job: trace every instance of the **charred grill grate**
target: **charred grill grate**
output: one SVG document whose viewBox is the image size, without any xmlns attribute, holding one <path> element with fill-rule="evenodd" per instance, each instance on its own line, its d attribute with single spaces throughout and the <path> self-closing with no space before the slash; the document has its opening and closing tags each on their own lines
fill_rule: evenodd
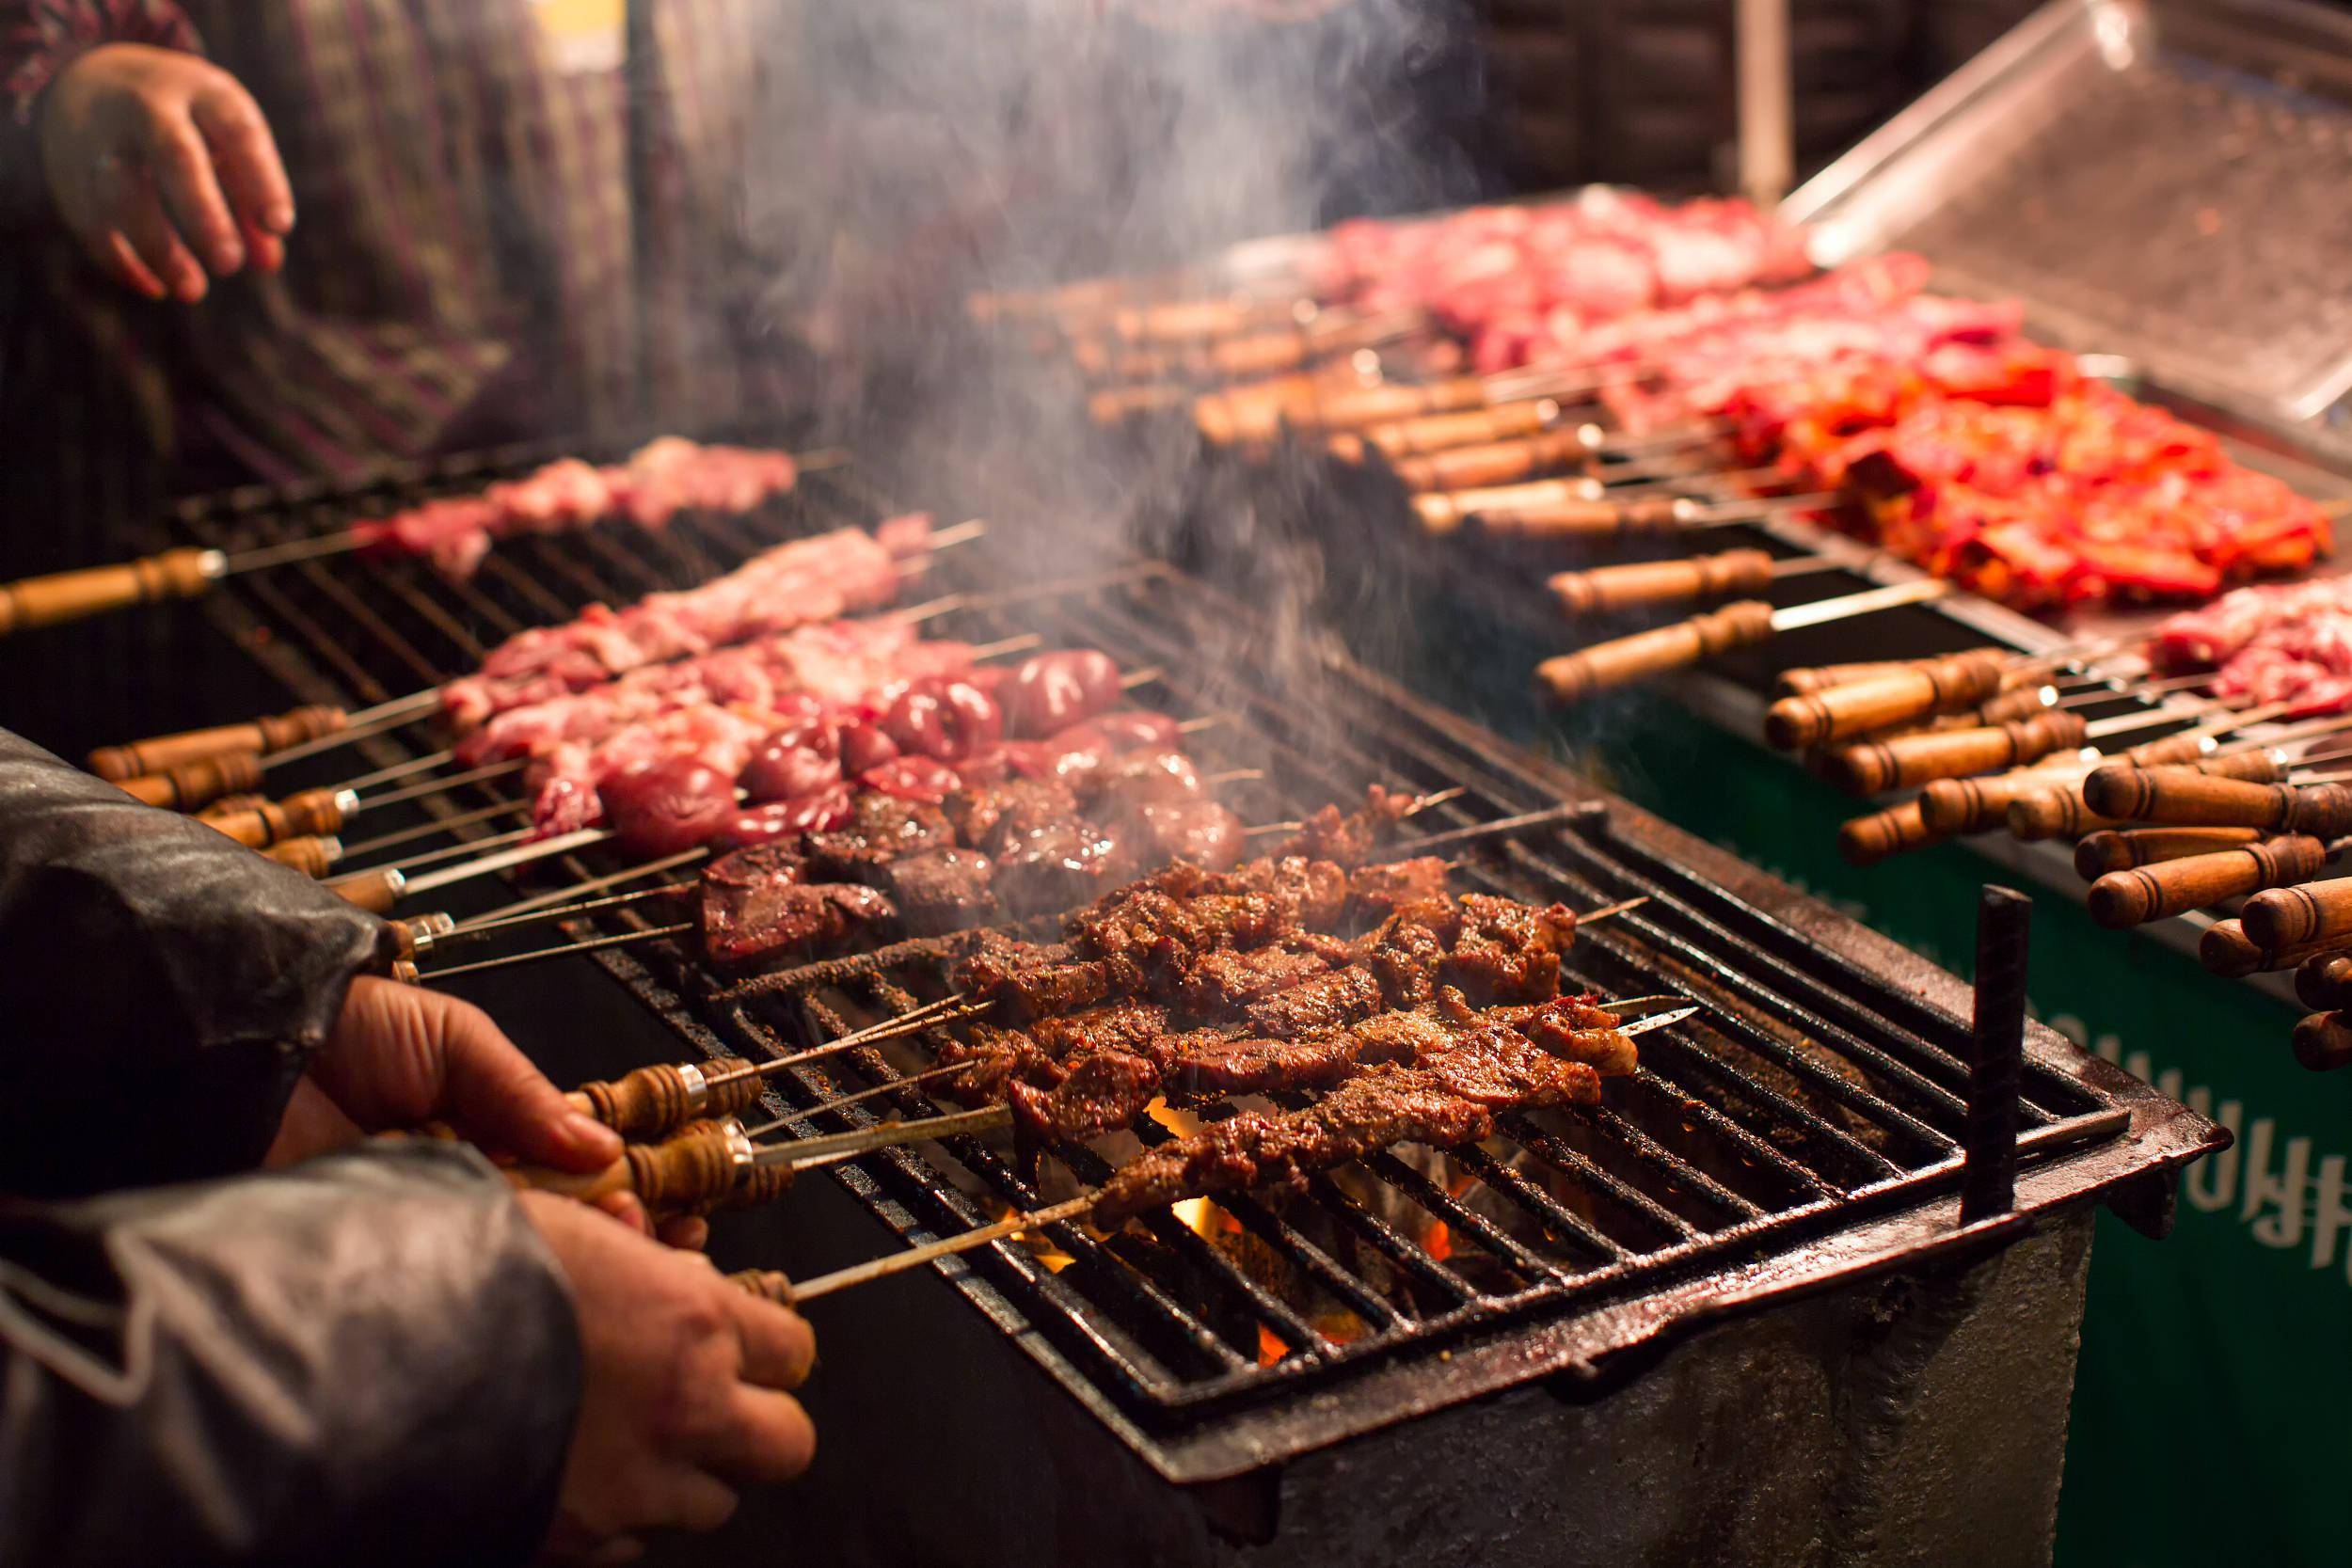
<svg viewBox="0 0 2352 1568">
<path fill-rule="evenodd" d="M 1572 804 L 1523 828 L 1458 840 L 1456 887 L 1585 909 L 1642 895 L 1645 905 L 1581 934 L 1568 958 L 1572 983 L 1613 995 L 1680 991 L 1708 1005 L 1702 1018 L 1645 1036 L 1639 1076 L 1613 1081 L 1599 1107 L 1506 1117 L 1503 1140 L 1454 1155 L 1401 1149 L 1323 1178 L 1289 1201 L 1238 1196 L 1105 1238 L 1058 1226 L 1044 1247 L 1000 1244 L 946 1267 L 959 1288 L 1173 1480 L 1211 1478 L 1640 1340 L 1639 1309 L 1724 1269 L 1801 1270 L 1806 1248 L 1835 1244 L 1958 1187 L 1967 1078 L 1964 999 L 1933 972 L 1906 973 L 1810 927 L 1824 916 L 1739 867 L 1329 657 L 1299 657 L 1281 672 L 1205 652 L 1232 645 L 1235 608 L 1173 571 L 1138 564 L 1070 588 L 943 618 L 941 632 L 982 641 L 1030 630 L 1163 673 L 1143 698 L 1182 716 L 1232 715 L 1194 739 L 1203 768 L 1263 769 L 1228 793 L 1247 821 L 1279 820 L 1380 785 L 1464 793 L 1413 823 L 1433 835 Z M 701 579 L 773 539 L 882 515 L 850 474 L 813 473 L 787 503 L 738 522 L 688 521 L 649 542 L 617 530 L 501 548 L 471 583 L 449 584 L 417 564 L 321 560 L 240 582 L 213 601 L 230 629 L 306 700 L 373 703 L 467 670 L 496 639 L 579 609 Z M 917 943 L 744 985 L 712 974 L 682 944 L 596 954 L 696 1052 L 769 1056 L 941 992 L 947 948 Z M 1110 1168 L 1094 1148 L 1062 1147 L 1027 1159 L 1003 1140 L 964 1139 L 872 1155 L 839 1172 L 844 1184 L 899 1234 L 951 1233 L 1094 1185 Z M 2044 1034 L 2035 1040 L 2019 1109 L 2026 1153 L 2042 1164 L 2115 1137 L 2130 1123 L 2202 1127 Z M 199 542 L 231 547 L 294 538 L 524 465 L 532 454 L 397 475 L 358 496 L 246 494 L 187 509 L 183 520 Z M 774 1085 L 776 1114 L 918 1071 L 938 1041 L 930 1037 L 796 1069 Z M 2077 1196 L 2193 1156 L 2205 1135 L 2192 1130 L 2109 1160 L 2069 1190 Z M 904 1089 L 830 1115 L 832 1129 L 934 1109 L 917 1089 Z M 521 799 L 510 780 L 466 786 L 428 802 L 445 816 Z M 1568 1324 L 1620 1324 L 1543 1359 L 1516 1348 Z M 989 588 L 982 546 L 932 572 L 938 587 Z M 595 851 L 538 875 L 550 882 L 618 868 Z M 431 741 L 400 731 L 371 743 L 388 761 L 429 751 Z M 654 923 L 622 909 L 595 927 L 618 932 Z M 1145 1117 L 1134 1136 L 1153 1144 L 1175 1134 Z M 1885 1256 L 1915 1254 L 1935 1239 L 1922 1230 Z"/>
</svg>

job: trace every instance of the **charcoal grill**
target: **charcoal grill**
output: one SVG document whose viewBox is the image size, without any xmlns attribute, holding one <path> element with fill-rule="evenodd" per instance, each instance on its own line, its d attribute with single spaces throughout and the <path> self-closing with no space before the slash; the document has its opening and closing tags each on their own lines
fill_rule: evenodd
<svg viewBox="0 0 2352 1568">
<path fill-rule="evenodd" d="M 1134 1527 L 1182 1496 L 1201 1541 L 1278 1543 L 1311 1511 L 1249 1479 L 1386 1444 L 1410 1417 L 1487 1421 L 1495 1407 L 1468 1402 L 1541 1385 L 1585 1402 L 1628 1386 L 1651 1392 L 1606 1402 L 1628 1421 L 1679 1384 L 1635 1376 L 1677 1338 L 1762 1307 L 1882 1288 L 1888 1275 L 1979 1279 L 2029 1251 L 2053 1279 L 2060 1327 L 2044 1353 L 2030 1440 L 2045 1497 L 2027 1503 L 2024 1540 L 2046 1540 L 2089 1206 L 2102 1197 L 2160 1234 L 2178 1168 L 2225 1139 L 2212 1124 L 2038 1026 L 2027 1042 L 2015 1211 L 1963 1227 L 1956 1220 L 1966 1088 L 1968 992 L 1955 978 L 1769 879 L 1308 642 L 1263 641 L 1240 608 L 1172 568 L 1124 561 L 1089 578 L 939 624 L 977 641 L 1031 629 L 1161 673 L 1149 699 L 1178 713 L 1233 715 L 1198 738 L 1203 767 L 1263 769 L 1230 796 L 1246 820 L 1276 820 L 1380 785 L 1464 792 L 1414 822 L 1459 856 L 1458 886 L 1587 908 L 1639 895 L 1649 902 L 1581 935 L 1569 961 L 1574 981 L 1616 995 L 1678 990 L 1708 1004 L 1704 1017 L 1645 1037 L 1643 1070 L 1593 1109 L 1509 1121 L 1504 1142 L 1446 1156 L 1394 1150 L 1281 1203 L 1234 1196 L 1201 1228 L 1167 1213 L 1114 1239 L 1059 1227 L 1040 1245 L 1002 1244 L 945 1264 L 931 1282 L 977 1307 L 993 1343 L 1094 1418 L 1093 1469 L 1142 1490 L 1062 1499 L 1073 1521 L 1110 1508 Z M 854 473 L 813 474 L 787 502 L 739 523 L 690 522 L 653 541 L 599 533 L 503 547 L 470 584 L 450 584 L 411 564 L 324 560 L 231 585 L 208 609 L 301 700 L 364 705 L 464 671 L 496 637 L 578 608 L 696 579 L 786 532 L 879 515 Z M 665 943 L 593 955 L 644 1003 L 678 1055 L 781 1053 L 938 990 L 943 953 L 921 943 L 748 982 L 708 972 L 688 949 Z M 977 1226 L 1100 1179 L 1102 1158 L 1075 1146 L 1030 1162 L 1003 1143 L 964 1139 L 867 1156 L 755 1230 L 771 1263 L 799 1261 L 788 1232 L 832 1209 L 907 1243 Z M 528 459 L 501 454 L 394 476 L 363 493 L 249 492 L 189 506 L 180 520 L 199 542 L 230 547 L 295 537 L 440 488 L 475 485 Z M 773 1081 L 772 1115 L 893 1079 L 926 1059 L 920 1049 L 858 1052 Z M 1014 556 L 996 540 L 938 569 L 976 593 L 1013 586 L 987 562 Z M 826 1117 L 827 1130 L 928 1108 L 905 1089 Z M 1366 1520 L 1428 1481 L 1406 1471 L 1363 1500 Z M 498 800 L 494 783 L 430 800 L 448 814 Z M 397 732 L 368 744 L 393 762 L 429 744 Z M 620 932 L 644 924 L 622 910 L 575 929 Z M 1058 1414 L 1049 1448 L 1088 1445 Z M 572 877 L 612 868 L 594 853 L 564 863 Z M 525 1045 L 562 1053 L 515 1017 Z"/>
</svg>

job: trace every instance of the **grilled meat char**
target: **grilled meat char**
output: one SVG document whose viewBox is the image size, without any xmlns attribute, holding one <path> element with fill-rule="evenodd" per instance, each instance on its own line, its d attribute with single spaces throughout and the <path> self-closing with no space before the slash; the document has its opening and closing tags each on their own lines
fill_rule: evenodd
<svg viewBox="0 0 2352 1568">
<path fill-rule="evenodd" d="M 1108 1227 L 1182 1198 L 1254 1188 L 1299 1192 L 1313 1176 L 1406 1141 L 1453 1148 L 1491 1136 L 1499 1110 L 1597 1101 L 1600 1077 L 1592 1066 L 1553 1055 L 1505 1023 L 1483 1020 L 1461 1028 L 1453 1045 L 1412 1063 L 1385 1062 L 1359 1069 L 1310 1107 L 1291 1112 L 1243 1113 L 1139 1156 L 1112 1175 L 1093 1208 L 1094 1222 Z"/>
<path fill-rule="evenodd" d="M 889 863 L 878 869 L 878 882 L 896 906 L 907 935 L 917 937 L 930 936 L 971 927 L 994 915 L 996 903 L 992 885 L 994 866 L 988 857 L 975 850 L 951 847 L 928 849 Z"/>
<path fill-rule="evenodd" d="M 701 881 L 701 921 L 707 951 L 716 962 L 741 965 L 812 947 L 839 945 L 865 930 L 896 920 L 898 912 L 888 898 L 872 888 L 851 884 L 810 882 L 799 855 L 777 846 L 761 846 L 723 856 L 707 869 Z"/>
<path fill-rule="evenodd" d="M 1009 1089 L 1017 1115 L 1031 1132 L 1084 1140 L 1126 1124 L 1164 1085 L 1180 1088 L 1215 1082 L 1226 1092 L 1267 1085 L 1258 1080 L 1273 1072 L 1277 1085 L 1292 1086 L 1281 1063 L 1295 1053 L 1309 1085 L 1347 1073 L 1364 1042 L 1351 1042 L 1348 1030 L 1369 1019 L 1430 1003 L 1442 986 L 1467 1008 L 1473 1004 L 1546 1002 L 1558 992 L 1559 953 L 1574 931 L 1565 910 L 1541 910 L 1486 895 L 1440 896 L 1405 904 L 1344 955 L 1345 962 L 1315 974 L 1291 969 L 1295 979 L 1239 1006 L 1241 1023 L 1224 1038 L 1200 1032 L 1084 1057 L 1049 1087 L 1019 1082 Z M 1207 1052 L 1187 1080 L 1183 1053 Z"/>
</svg>

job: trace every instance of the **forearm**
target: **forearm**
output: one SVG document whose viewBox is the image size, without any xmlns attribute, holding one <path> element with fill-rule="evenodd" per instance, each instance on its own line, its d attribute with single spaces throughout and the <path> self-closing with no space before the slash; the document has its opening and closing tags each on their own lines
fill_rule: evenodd
<svg viewBox="0 0 2352 1568">
<path fill-rule="evenodd" d="M 0 733 L 0 1191 L 53 1195 L 224 1173 L 258 1161 L 308 1057 L 331 1027 L 353 975 L 388 964 L 393 949 L 390 928 L 315 884 L 186 818 L 152 810 L 14 736 Z"/>
<path fill-rule="evenodd" d="M 0 225 L 22 226 L 47 214 L 34 126 L 38 101 L 56 76 L 82 55 L 103 44 L 127 42 L 201 53 L 202 40 L 186 14 L 174 0 L 0 0 Z"/>
<path fill-rule="evenodd" d="M 344 1563 L 527 1561 L 545 1534 L 579 1398 L 579 1341 L 564 1278 L 504 1183 L 478 1157 L 453 1146 L 381 1143 L 270 1175 L 51 1206 L 0 1207 L 0 1565 L 310 1560 Z"/>
</svg>

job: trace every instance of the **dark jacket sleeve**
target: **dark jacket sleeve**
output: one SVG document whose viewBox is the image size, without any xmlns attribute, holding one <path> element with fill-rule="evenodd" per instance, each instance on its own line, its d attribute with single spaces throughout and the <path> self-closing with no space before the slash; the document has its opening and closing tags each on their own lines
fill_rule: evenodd
<svg viewBox="0 0 2352 1568">
<path fill-rule="evenodd" d="M 275 1173 L 56 1204 L 0 1203 L 0 1568 L 86 1564 L 470 1564 L 529 1561 L 549 1522 L 580 1392 L 578 1335 L 564 1280 L 505 1183 L 473 1152 L 443 1143 L 378 1142 Z"/>
<path fill-rule="evenodd" d="M 0 1190 L 47 1196 L 220 1174 L 259 1161 L 306 1060 L 334 1021 L 353 975 L 388 965 L 396 948 L 391 928 L 308 879 L 186 818 L 150 808 L 15 736 L 0 732 Z"/>
</svg>

